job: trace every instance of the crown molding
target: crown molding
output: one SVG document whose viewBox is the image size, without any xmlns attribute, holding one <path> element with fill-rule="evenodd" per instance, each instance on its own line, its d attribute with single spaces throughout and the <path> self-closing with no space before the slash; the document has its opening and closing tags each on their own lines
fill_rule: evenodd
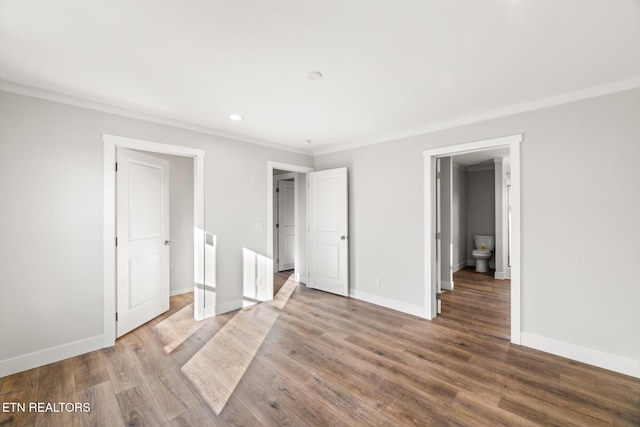
<svg viewBox="0 0 640 427">
<path fill-rule="evenodd" d="M 485 121 L 570 103 L 640 88 L 640 76 L 582 90 L 567 93 L 526 103 L 517 104 L 483 113 L 465 116 L 452 120 L 436 123 L 406 131 L 396 133 L 346 144 L 340 144 L 324 149 L 320 149 L 313 152 L 313 156 L 321 155 L 358 148 L 371 145 L 423 135 Z"/>
<path fill-rule="evenodd" d="M 210 135 L 249 143 L 304 155 L 317 156 L 418 136 L 499 118 L 561 105 L 640 88 L 640 77 L 624 80 L 526 103 L 517 104 L 479 114 L 464 116 L 456 119 L 432 124 L 406 131 L 389 134 L 352 143 L 338 144 L 326 148 L 313 151 L 300 149 L 244 136 L 225 132 L 203 126 L 166 118 L 67 95 L 62 94 L 6 81 L 0 79 L 0 91 L 38 98 L 74 106 L 156 123 Z"/>
<path fill-rule="evenodd" d="M 0 80 L 0 91 L 47 100 L 73 106 L 107 113 L 183 129 L 205 134 L 234 140 L 305 155 L 313 155 L 310 150 L 297 149 L 282 145 L 227 132 L 221 131 L 203 126 L 123 108 L 82 98 L 71 96 L 34 87 L 19 84 L 3 80 Z"/>
</svg>

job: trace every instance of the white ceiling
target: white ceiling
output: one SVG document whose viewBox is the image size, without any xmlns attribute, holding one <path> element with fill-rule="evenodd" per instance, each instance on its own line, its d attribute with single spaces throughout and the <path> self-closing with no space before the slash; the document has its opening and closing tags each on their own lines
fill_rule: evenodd
<svg viewBox="0 0 640 427">
<path fill-rule="evenodd" d="M 446 126 L 519 111 L 616 89 L 640 86 L 640 1 L 478 1 L 103 1 L 0 1 L 0 76 L 2 80 L 174 120 L 245 139 L 286 146 L 291 149 L 317 153 L 422 133 Z M 321 71 L 325 78 L 314 81 L 306 79 L 307 72 Z M 230 113 L 241 113 L 246 120 L 234 123 L 227 118 Z"/>
</svg>

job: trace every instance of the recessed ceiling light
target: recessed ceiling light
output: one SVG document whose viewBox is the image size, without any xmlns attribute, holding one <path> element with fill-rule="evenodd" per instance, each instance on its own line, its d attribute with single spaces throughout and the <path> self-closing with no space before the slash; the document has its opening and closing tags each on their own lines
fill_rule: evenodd
<svg viewBox="0 0 640 427">
<path fill-rule="evenodd" d="M 322 78 L 323 76 L 321 72 L 316 71 L 312 71 L 308 73 L 307 73 L 306 77 L 310 80 L 318 80 Z"/>
<path fill-rule="evenodd" d="M 245 118 L 242 115 L 238 114 L 232 114 L 228 116 L 230 120 L 239 121 L 243 120 Z"/>
</svg>

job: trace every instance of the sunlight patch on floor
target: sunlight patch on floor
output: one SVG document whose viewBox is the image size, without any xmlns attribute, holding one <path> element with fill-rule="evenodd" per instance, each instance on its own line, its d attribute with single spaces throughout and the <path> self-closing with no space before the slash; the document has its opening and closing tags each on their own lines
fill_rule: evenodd
<svg viewBox="0 0 640 427">
<path fill-rule="evenodd" d="M 170 353 L 199 329 L 204 323 L 194 321 L 194 310 L 193 303 L 191 303 L 153 327 L 153 332 L 157 334 L 161 342 L 166 353 Z"/>
<path fill-rule="evenodd" d="M 182 367 L 182 371 L 196 387 L 204 399 L 216 414 L 220 414 L 273 325 L 295 289 L 298 283 L 289 278 L 272 301 L 261 303 L 239 311 L 230 321 Z"/>
</svg>

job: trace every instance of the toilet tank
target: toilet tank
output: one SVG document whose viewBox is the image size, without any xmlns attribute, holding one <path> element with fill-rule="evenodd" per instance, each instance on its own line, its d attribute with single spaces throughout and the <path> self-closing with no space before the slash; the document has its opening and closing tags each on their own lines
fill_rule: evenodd
<svg viewBox="0 0 640 427">
<path fill-rule="evenodd" d="M 476 249 L 484 249 L 489 250 L 493 251 L 495 247 L 495 240 L 494 236 L 476 235 L 474 237 L 474 244 Z M 484 248 L 483 247 L 484 244 Z"/>
</svg>

